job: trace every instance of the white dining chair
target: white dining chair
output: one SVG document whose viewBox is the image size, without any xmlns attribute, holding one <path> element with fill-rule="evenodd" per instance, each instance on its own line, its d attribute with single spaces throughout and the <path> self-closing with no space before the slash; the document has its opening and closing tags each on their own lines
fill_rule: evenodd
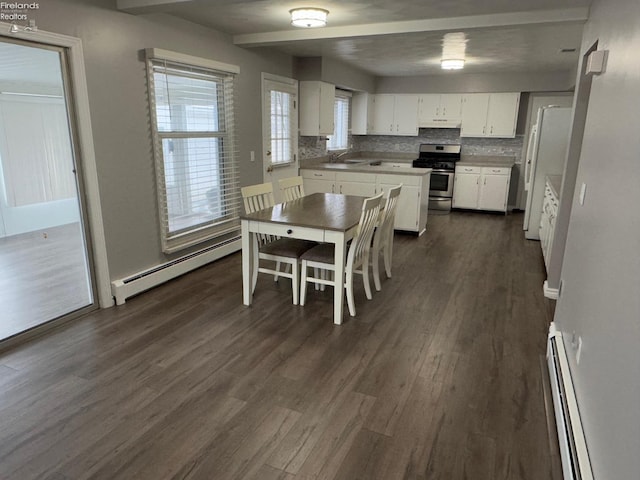
<svg viewBox="0 0 640 480">
<path fill-rule="evenodd" d="M 392 253 L 393 249 L 394 227 L 396 213 L 399 196 L 403 185 L 399 185 L 389 189 L 384 208 L 380 210 L 378 225 L 375 231 L 374 236 L 371 255 L 372 259 L 372 268 L 375 287 L 377 291 L 381 291 L 381 286 L 379 266 L 379 259 L 381 251 L 383 256 L 385 271 L 388 278 L 391 278 Z"/>
<path fill-rule="evenodd" d="M 286 201 L 291 201 L 302 197 L 306 194 L 304 192 L 303 179 L 300 175 L 295 177 L 285 178 L 278 181 L 280 191 L 281 191 L 283 199 Z"/>
<path fill-rule="evenodd" d="M 316 274 L 312 277 L 308 276 L 308 267 L 318 268 L 322 273 L 327 271 L 335 273 L 335 266 L 334 262 L 335 246 L 331 244 L 321 244 L 305 252 L 301 258 L 302 262 L 301 283 L 300 304 L 304 306 L 306 294 L 306 284 L 310 283 L 333 286 L 335 288 L 345 288 L 350 316 L 356 315 L 353 293 L 353 273 L 359 273 L 363 275 L 365 292 L 368 299 L 372 298 L 368 272 L 370 250 L 373 234 L 378 218 L 383 192 L 373 197 L 365 199 L 363 203 L 361 215 L 356 233 L 349 247 L 347 258 L 344 278 L 329 278 L 323 274 Z"/>
<path fill-rule="evenodd" d="M 279 238 L 275 236 L 266 234 L 257 234 L 256 238 L 258 254 L 258 261 L 253 265 L 252 280 L 252 294 L 255 290 L 258 273 L 273 274 L 276 282 L 280 276 L 292 279 L 293 304 L 298 305 L 299 283 L 299 265 L 301 254 L 318 244 L 305 240 L 285 238 Z M 273 192 L 273 187 L 271 183 L 266 183 L 244 187 L 241 190 L 246 213 L 251 213 L 271 207 L 275 204 Z M 260 260 L 276 261 L 275 269 L 259 265 Z M 290 266 L 290 271 L 280 271 L 280 263 Z"/>
</svg>

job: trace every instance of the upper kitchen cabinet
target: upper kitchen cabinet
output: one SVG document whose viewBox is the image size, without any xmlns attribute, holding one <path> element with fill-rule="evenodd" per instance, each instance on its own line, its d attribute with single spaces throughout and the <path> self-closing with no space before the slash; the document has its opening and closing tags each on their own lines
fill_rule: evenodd
<svg viewBox="0 0 640 480">
<path fill-rule="evenodd" d="M 332 135 L 334 132 L 334 116 L 335 86 L 326 82 L 314 81 L 299 81 L 300 104 L 299 111 L 300 118 L 299 125 L 300 135 L 305 136 L 313 136 Z"/>
<path fill-rule="evenodd" d="M 459 127 L 461 122 L 462 108 L 462 94 L 425 94 L 419 96 L 419 107 L 418 122 L 420 127 L 441 128 L 450 128 Z"/>
<path fill-rule="evenodd" d="M 382 94 L 375 95 L 373 103 L 373 113 L 372 117 L 373 121 L 372 130 L 368 133 L 380 135 L 415 136 L 418 134 L 418 95 L 403 95 Z"/>
<path fill-rule="evenodd" d="M 354 135 L 368 135 L 373 129 L 373 111 L 374 95 L 364 92 L 358 92 L 353 94 L 352 98 L 351 113 L 352 111 L 351 126 L 351 133 Z"/>
<path fill-rule="evenodd" d="M 462 114 L 461 137 L 496 137 L 511 138 L 515 137 L 516 123 L 520 97 L 520 93 L 479 93 L 464 95 L 462 101 Z"/>
</svg>

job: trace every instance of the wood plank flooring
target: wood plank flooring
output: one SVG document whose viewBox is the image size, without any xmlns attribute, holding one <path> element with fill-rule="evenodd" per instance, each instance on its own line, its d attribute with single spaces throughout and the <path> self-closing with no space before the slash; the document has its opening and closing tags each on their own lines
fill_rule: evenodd
<svg viewBox="0 0 640 480">
<path fill-rule="evenodd" d="M 92 296 L 89 286 L 80 223 L 65 225 L 8 237 L 0 238 L 0 304 L 3 308 L 0 312 L 0 340 L 11 336 L 91 304 Z"/>
<path fill-rule="evenodd" d="M 357 316 L 336 327 L 332 322 L 332 290 L 309 292 L 306 307 L 292 306 L 289 281 L 260 276 L 253 306 L 242 306 L 240 254 L 233 255 L 130 300 L 124 306 L 98 311 L 0 355 L 0 479 L 137 479 L 384 480 L 407 479 L 541 480 L 561 478 L 550 448 L 540 363 L 553 306 L 541 295 L 544 272 L 539 243 L 524 240 L 521 214 L 499 215 L 457 212 L 430 218 L 425 236 L 395 235 L 393 278 L 383 280 L 383 290 L 367 301 L 360 281 L 355 289 Z"/>
</svg>

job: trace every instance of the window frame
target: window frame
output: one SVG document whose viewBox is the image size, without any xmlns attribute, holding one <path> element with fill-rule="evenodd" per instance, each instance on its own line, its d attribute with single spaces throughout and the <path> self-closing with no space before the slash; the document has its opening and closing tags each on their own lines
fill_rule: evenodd
<svg viewBox="0 0 640 480">
<path fill-rule="evenodd" d="M 146 49 L 147 81 L 156 178 L 157 201 L 160 224 L 160 236 L 163 252 L 169 254 L 218 237 L 224 237 L 223 242 L 230 234 L 239 234 L 240 222 L 240 201 L 237 144 L 235 137 L 235 116 L 234 97 L 236 78 L 240 70 L 237 66 L 174 52 L 158 49 Z M 165 153 L 162 142 L 168 139 L 221 139 L 223 146 L 220 155 L 220 171 L 227 171 L 220 189 L 224 191 L 224 208 L 228 214 L 179 229 L 171 229 L 169 217 L 169 201 L 165 171 Z M 156 104 L 156 88 L 154 76 L 159 64 L 164 63 L 165 68 L 175 69 L 179 76 L 190 77 L 189 73 L 198 70 L 206 78 L 208 74 L 210 79 L 220 84 L 223 90 L 222 97 L 218 94 L 216 98 L 218 110 L 223 118 L 221 129 L 208 131 L 160 130 L 158 124 L 158 110 Z"/>
<path fill-rule="evenodd" d="M 351 103 L 352 93 L 344 90 L 336 89 L 334 103 L 334 130 L 333 134 L 327 137 L 327 152 L 339 152 L 348 150 L 349 146 L 350 119 L 351 115 Z M 337 131 L 340 125 L 341 121 L 345 121 L 343 126 L 345 133 L 344 143 L 337 146 L 333 145 L 333 141 L 337 134 Z M 345 102 L 347 111 L 346 116 L 338 116 L 338 102 Z"/>
</svg>

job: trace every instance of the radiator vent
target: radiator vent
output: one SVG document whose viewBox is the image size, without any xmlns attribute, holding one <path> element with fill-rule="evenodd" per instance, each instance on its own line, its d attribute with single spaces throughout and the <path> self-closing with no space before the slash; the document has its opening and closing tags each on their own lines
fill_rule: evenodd
<svg viewBox="0 0 640 480">
<path fill-rule="evenodd" d="M 570 372 L 561 332 L 557 331 L 553 322 L 550 327 L 547 351 L 547 359 L 549 371 L 559 445 L 562 462 L 564 480 L 593 480 L 592 472 L 585 439 Z"/>
<path fill-rule="evenodd" d="M 225 256 L 241 250 L 241 237 L 237 236 L 227 240 L 176 259 L 140 272 L 122 279 L 112 282 L 112 293 L 118 305 L 124 304 L 127 298 L 147 290 Z"/>
</svg>

